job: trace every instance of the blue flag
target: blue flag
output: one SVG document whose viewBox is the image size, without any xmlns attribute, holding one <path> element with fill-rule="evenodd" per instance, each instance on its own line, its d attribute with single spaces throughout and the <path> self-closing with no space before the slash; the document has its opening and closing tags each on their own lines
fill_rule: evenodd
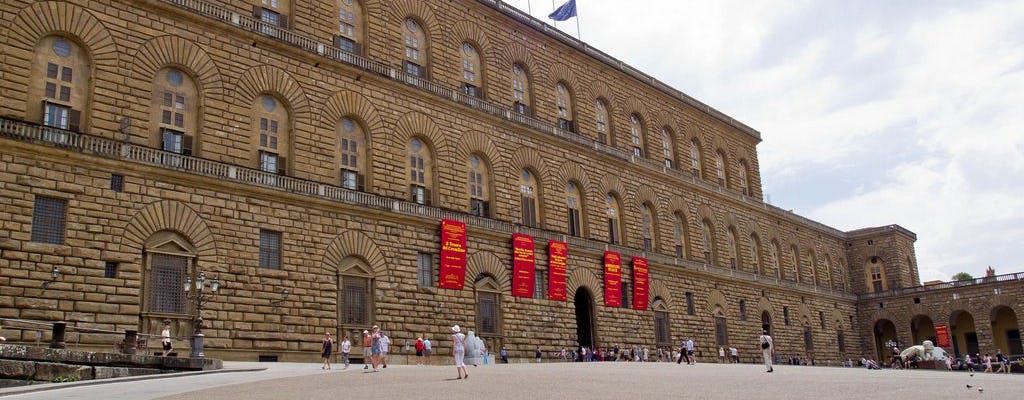
<svg viewBox="0 0 1024 400">
<path fill-rule="evenodd" d="M 577 12 L 576 7 L 575 0 L 570 0 L 552 12 L 548 17 L 556 21 L 564 21 L 576 16 L 577 16 Z"/>
</svg>

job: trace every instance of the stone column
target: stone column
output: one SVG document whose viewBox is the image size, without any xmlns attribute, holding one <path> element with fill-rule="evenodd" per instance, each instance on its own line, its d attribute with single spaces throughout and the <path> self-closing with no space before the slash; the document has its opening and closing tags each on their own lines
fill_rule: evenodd
<svg viewBox="0 0 1024 400">
<path fill-rule="evenodd" d="M 136 351 L 137 335 L 137 331 L 133 330 L 125 330 L 122 353 L 130 355 L 135 355 L 137 350 Z"/>
</svg>

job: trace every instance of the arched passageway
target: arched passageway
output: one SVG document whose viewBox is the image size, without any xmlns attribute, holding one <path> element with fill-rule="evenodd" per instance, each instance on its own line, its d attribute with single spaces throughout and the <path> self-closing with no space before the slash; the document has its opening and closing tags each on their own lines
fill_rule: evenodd
<svg viewBox="0 0 1024 400">
<path fill-rule="evenodd" d="M 1006 306 L 1000 306 L 993 309 L 991 318 L 992 328 L 993 342 L 997 350 L 1003 351 L 1005 355 L 1020 355 L 1023 353 L 1017 316 L 1011 308 Z"/>
<path fill-rule="evenodd" d="M 969 312 L 962 310 L 957 310 L 952 313 L 950 319 L 950 330 L 952 338 L 953 350 L 953 354 L 957 356 L 964 354 L 979 354 L 979 349 L 978 338 L 973 317 Z"/>
<path fill-rule="evenodd" d="M 592 349 L 596 347 L 596 342 L 594 324 L 594 304 L 593 297 L 588 289 L 582 287 L 577 289 L 574 298 L 575 309 L 577 329 L 577 338 L 578 346 L 591 348 Z"/>
<path fill-rule="evenodd" d="M 874 333 L 874 342 L 876 350 L 875 360 L 880 363 L 887 363 L 890 349 L 887 344 L 890 342 L 897 342 L 897 336 L 895 324 L 891 321 L 887 319 L 876 320 L 873 331 Z"/>
<path fill-rule="evenodd" d="M 930 317 L 925 315 L 918 315 L 911 319 L 911 329 L 912 341 L 911 345 L 917 345 L 926 340 L 930 340 L 933 344 L 937 343 L 934 323 Z"/>
</svg>

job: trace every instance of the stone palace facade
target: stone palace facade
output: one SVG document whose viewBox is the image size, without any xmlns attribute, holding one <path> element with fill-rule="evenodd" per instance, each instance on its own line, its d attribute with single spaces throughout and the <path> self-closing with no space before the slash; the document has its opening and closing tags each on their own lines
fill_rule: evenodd
<svg viewBox="0 0 1024 400">
<path fill-rule="evenodd" d="M 187 347 L 195 309 L 181 283 L 202 273 L 222 286 L 203 310 L 206 355 L 235 360 L 308 360 L 317 358 L 323 332 L 352 335 L 377 323 L 390 334 L 397 348 L 425 333 L 445 355 L 452 323 L 473 329 L 493 349 L 505 346 L 513 358 L 531 358 L 536 345 L 546 352 L 575 347 L 671 346 L 690 336 L 706 358 L 721 345 L 734 345 L 746 359 L 758 353 L 756 336 L 769 328 L 782 354 L 835 360 L 879 354 L 888 339 L 905 344 L 934 336 L 936 324 L 948 324 L 956 351 L 1021 352 L 1017 317 L 1024 308 L 1022 274 L 921 287 L 914 250 L 915 234 L 896 225 L 842 232 L 763 202 L 757 150 L 759 132 L 633 68 L 497 0 L 416 1 L 412 0 L 234 0 L 40 1 L 0 0 L 0 315 L 7 340 L 32 344 L 47 335 L 25 323 L 67 321 L 69 346 L 107 350 L 119 330 L 159 334 L 161 320 L 171 320 L 177 348 Z M 649 260 L 646 310 L 633 307 L 633 274 L 628 261 L 622 264 L 622 307 L 606 306 L 603 255 L 608 251 Z M 441 219 L 466 223 L 465 285 L 460 289 L 438 287 Z M 513 233 L 529 235 L 537 242 L 533 297 L 512 297 Z M 548 299 L 548 240 L 567 242 L 566 300 Z"/>
</svg>

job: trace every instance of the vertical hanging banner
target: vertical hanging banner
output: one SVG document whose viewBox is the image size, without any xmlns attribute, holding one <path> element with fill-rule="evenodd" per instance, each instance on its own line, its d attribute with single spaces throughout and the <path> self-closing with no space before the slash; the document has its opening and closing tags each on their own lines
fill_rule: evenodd
<svg viewBox="0 0 1024 400">
<path fill-rule="evenodd" d="M 633 306 L 634 310 L 647 310 L 648 306 L 649 281 L 648 278 L 648 259 L 640 257 L 633 257 L 632 261 L 633 269 Z"/>
<path fill-rule="evenodd" d="M 621 257 L 619 253 L 607 251 L 604 254 L 604 302 L 606 307 L 621 307 Z"/>
<path fill-rule="evenodd" d="M 462 289 L 464 284 L 467 255 L 466 245 L 467 241 L 467 233 L 465 223 L 453 220 L 441 219 L 441 248 L 439 272 L 438 287 L 452 289 Z"/>
<path fill-rule="evenodd" d="M 512 238 L 513 246 L 513 272 L 512 295 L 516 297 L 524 297 L 528 298 L 533 297 L 533 293 L 535 281 L 535 255 L 534 240 L 531 236 L 515 233 Z"/>
<path fill-rule="evenodd" d="M 567 243 L 558 241 L 550 240 L 548 249 L 549 259 L 548 286 L 549 290 L 548 296 L 550 300 L 567 301 L 566 282 L 566 271 L 567 265 L 568 247 Z"/>
<path fill-rule="evenodd" d="M 944 324 L 939 324 L 934 326 L 935 333 L 936 337 L 936 341 L 935 346 L 943 348 L 947 348 L 951 347 L 951 343 L 948 325 Z"/>
</svg>

